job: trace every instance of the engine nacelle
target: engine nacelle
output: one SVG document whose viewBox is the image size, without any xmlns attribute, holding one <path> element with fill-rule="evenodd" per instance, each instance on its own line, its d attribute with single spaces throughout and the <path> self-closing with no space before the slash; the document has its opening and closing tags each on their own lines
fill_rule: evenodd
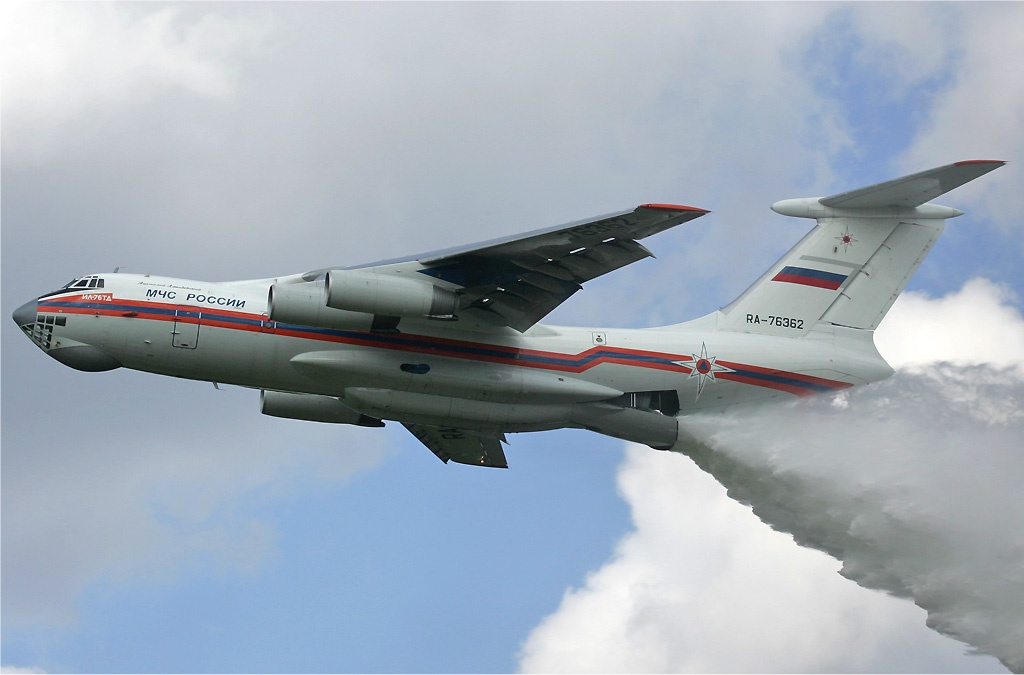
<svg viewBox="0 0 1024 675">
<path fill-rule="evenodd" d="M 642 443 L 659 450 L 668 450 L 676 443 L 679 433 L 676 417 L 655 412 L 615 406 L 611 404 L 598 402 L 578 404 L 573 407 L 572 421 L 592 431 L 617 438 L 634 442 Z"/>
<path fill-rule="evenodd" d="M 296 284 L 276 285 L 270 287 L 268 302 L 268 317 L 274 321 L 324 328 L 332 328 L 342 330 L 369 331 L 373 326 L 374 319 L 373 314 L 337 309 L 326 306 L 324 286 L 316 284 Z"/>
<path fill-rule="evenodd" d="M 319 395 L 281 392 L 261 390 L 261 414 L 284 418 L 339 424 L 350 424 L 369 427 L 381 427 L 385 426 L 381 420 L 362 414 L 345 405 L 337 398 Z"/>
<path fill-rule="evenodd" d="M 454 292 L 425 281 L 369 272 L 346 270 L 333 270 L 327 273 L 325 285 L 326 305 L 334 309 L 390 316 L 451 317 L 458 307 L 458 297 Z"/>
</svg>

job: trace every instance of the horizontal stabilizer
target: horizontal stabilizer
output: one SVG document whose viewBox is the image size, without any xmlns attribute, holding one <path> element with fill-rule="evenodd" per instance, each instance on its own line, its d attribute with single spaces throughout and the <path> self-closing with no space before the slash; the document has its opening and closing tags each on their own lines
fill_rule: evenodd
<svg viewBox="0 0 1024 675">
<path fill-rule="evenodd" d="M 1002 161 L 970 160 L 935 168 L 855 190 L 823 198 L 788 199 L 771 205 L 779 214 L 817 219 L 817 226 L 735 301 L 723 309 L 719 327 L 727 330 L 793 337 L 804 335 L 820 321 L 849 328 L 874 330 L 937 240 L 945 227 L 945 219 L 963 215 L 959 210 L 926 202 L 1006 164 Z"/>
<path fill-rule="evenodd" d="M 819 199 L 820 204 L 828 207 L 851 208 L 904 207 L 913 208 L 924 204 L 937 197 L 985 174 L 1003 165 L 1005 161 L 985 160 L 968 160 L 924 171 L 859 189 Z"/>
</svg>

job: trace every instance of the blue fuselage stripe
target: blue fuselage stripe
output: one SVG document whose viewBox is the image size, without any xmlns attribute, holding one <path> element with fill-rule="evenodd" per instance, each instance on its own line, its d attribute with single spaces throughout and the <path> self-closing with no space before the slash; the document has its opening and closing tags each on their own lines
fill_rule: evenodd
<svg viewBox="0 0 1024 675">
<path fill-rule="evenodd" d="M 457 358 L 480 358 L 513 361 L 524 366 L 545 366 L 568 369 L 580 369 L 593 363 L 608 360 L 631 362 L 637 365 L 668 366 L 688 372 L 691 367 L 677 363 L 679 360 L 690 361 L 685 357 L 671 358 L 649 354 L 611 349 L 602 349 L 578 355 L 555 356 L 528 352 L 517 348 L 477 344 L 440 342 L 433 339 L 400 334 L 377 333 L 313 327 L 296 324 L 275 322 L 274 331 L 283 331 L 310 339 L 332 338 L 349 342 L 373 343 L 385 348 L 420 350 Z M 201 311 L 201 321 L 206 320 L 258 329 L 264 326 L 264 319 L 253 315 L 241 316 L 203 308 L 198 312 L 191 308 L 182 312 L 173 307 L 155 307 L 146 305 L 105 302 L 81 302 L 52 300 L 39 302 L 39 311 L 62 309 L 131 313 L 140 318 L 172 318 L 183 315 L 192 318 L 198 318 Z M 739 377 L 817 392 L 834 391 L 836 387 L 774 373 L 766 373 L 733 366 L 732 373 Z M 838 386 L 849 386 L 837 381 Z"/>
<path fill-rule="evenodd" d="M 740 369 L 734 369 L 735 374 L 743 377 L 795 387 L 805 388 L 817 392 L 826 392 L 835 391 L 835 388 L 822 384 L 789 377 L 774 373 L 764 373 L 750 370 Z"/>
</svg>

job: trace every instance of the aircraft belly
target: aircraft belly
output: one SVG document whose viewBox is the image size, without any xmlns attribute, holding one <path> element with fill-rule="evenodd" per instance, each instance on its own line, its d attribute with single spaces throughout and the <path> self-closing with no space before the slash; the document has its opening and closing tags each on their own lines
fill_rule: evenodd
<svg viewBox="0 0 1024 675">
<path fill-rule="evenodd" d="M 677 391 L 681 413 L 786 395 L 802 395 L 846 388 L 850 383 L 879 380 L 886 369 L 875 355 L 861 355 L 859 365 L 838 357 L 832 335 L 791 339 L 705 331 L 607 331 L 608 355 L 589 344 L 590 329 L 558 329 L 556 339 L 523 337 L 517 343 L 523 365 L 500 368 L 491 363 L 397 350 L 357 350 L 347 350 L 339 357 L 330 351 L 307 357 L 305 351 L 292 357 L 297 372 L 304 369 L 305 390 L 340 395 L 345 387 L 358 386 L 508 404 L 569 401 L 607 400 L 624 391 Z M 529 386 L 530 382 L 552 384 L 560 379 L 590 389 L 585 395 L 567 388 L 561 391 Z M 703 352 L 716 368 L 705 376 L 692 370 Z M 429 364 L 430 373 L 404 373 L 395 366 Z M 299 341 L 304 348 L 318 344 L 313 341 Z M 835 367 L 823 369 L 823 362 Z"/>
<path fill-rule="evenodd" d="M 289 362 L 300 372 L 312 379 L 332 384 L 342 389 L 348 386 L 360 386 L 512 404 L 521 402 L 546 403 L 603 400 L 620 396 L 622 391 L 563 373 L 515 366 L 423 354 L 367 349 L 342 349 L 338 350 L 306 352 L 292 357 Z"/>
<path fill-rule="evenodd" d="M 268 379 L 273 380 L 274 346 L 269 340 L 260 341 L 257 334 L 240 333 L 212 326 L 201 325 L 197 333 L 199 342 L 194 349 L 173 346 L 172 323 L 129 318 L 113 318 L 120 324 L 111 330 L 123 336 L 119 350 L 125 367 L 148 372 L 155 372 L 190 379 L 255 386 L 259 386 Z M 266 365 L 257 372 L 253 365 L 256 360 Z"/>
<path fill-rule="evenodd" d="M 500 403 L 385 389 L 352 387 L 346 389 L 342 399 L 345 404 L 369 416 L 432 426 L 452 426 L 465 429 L 480 430 L 513 430 L 519 427 L 540 428 L 557 428 L 568 424 L 573 404 L 548 405 Z"/>
</svg>

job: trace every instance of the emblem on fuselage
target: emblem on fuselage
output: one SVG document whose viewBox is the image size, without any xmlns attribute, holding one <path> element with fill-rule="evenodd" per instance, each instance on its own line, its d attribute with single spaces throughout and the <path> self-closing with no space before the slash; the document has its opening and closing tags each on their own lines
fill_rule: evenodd
<svg viewBox="0 0 1024 675">
<path fill-rule="evenodd" d="M 691 371 L 687 379 L 697 378 L 698 391 L 695 400 L 698 400 L 707 382 L 716 382 L 716 373 L 727 373 L 735 371 L 717 363 L 717 357 L 713 356 L 709 357 L 707 351 L 706 344 L 702 342 L 700 354 L 692 354 L 692 362 L 676 362 L 683 366 L 690 367 Z"/>
</svg>

